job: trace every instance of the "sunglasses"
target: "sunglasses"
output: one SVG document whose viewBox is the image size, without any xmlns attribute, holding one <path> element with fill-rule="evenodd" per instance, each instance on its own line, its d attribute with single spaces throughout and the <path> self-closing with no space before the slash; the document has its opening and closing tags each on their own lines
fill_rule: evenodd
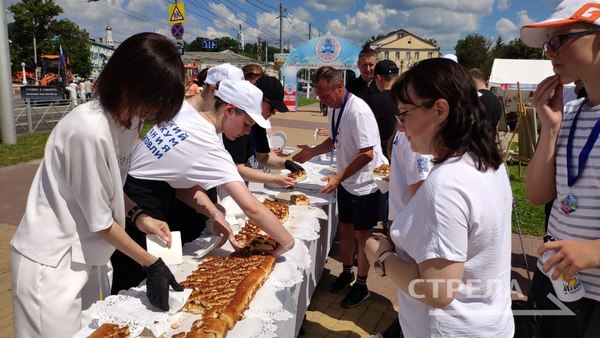
<svg viewBox="0 0 600 338">
<path fill-rule="evenodd" d="M 600 28 L 596 28 L 594 29 L 571 33 L 562 34 L 556 35 L 551 38 L 546 42 L 544 43 L 543 48 L 544 53 L 546 54 L 550 52 L 555 52 L 562 47 L 565 41 L 578 37 L 584 36 L 600 32 Z"/>
</svg>

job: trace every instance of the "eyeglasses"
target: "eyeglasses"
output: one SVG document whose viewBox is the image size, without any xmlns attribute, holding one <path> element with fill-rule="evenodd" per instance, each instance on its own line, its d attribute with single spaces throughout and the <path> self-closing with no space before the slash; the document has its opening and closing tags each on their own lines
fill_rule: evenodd
<svg viewBox="0 0 600 338">
<path fill-rule="evenodd" d="M 574 38 L 592 34 L 600 32 L 600 28 L 596 28 L 594 29 L 571 33 L 562 34 L 554 36 L 544 43 L 543 48 L 544 53 L 546 54 L 550 52 L 554 52 L 558 51 L 558 49 L 562 47 L 563 43 L 567 40 Z"/>
<path fill-rule="evenodd" d="M 403 126 L 405 122 L 406 115 L 410 112 L 417 109 L 429 106 L 430 106 L 436 101 L 429 101 L 431 102 L 423 103 L 424 104 L 414 106 L 414 107 L 404 111 L 395 114 L 395 117 L 400 125 Z"/>
</svg>

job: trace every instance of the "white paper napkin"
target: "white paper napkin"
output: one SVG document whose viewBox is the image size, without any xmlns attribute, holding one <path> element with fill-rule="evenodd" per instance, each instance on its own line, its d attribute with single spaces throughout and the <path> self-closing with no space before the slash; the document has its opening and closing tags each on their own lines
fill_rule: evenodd
<svg viewBox="0 0 600 338">
<path fill-rule="evenodd" d="M 159 236 L 154 234 L 146 236 L 146 241 L 147 251 L 151 254 L 162 259 L 166 265 L 174 265 L 182 263 L 182 248 L 181 233 L 178 231 L 171 232 L 172 239 L 172 243 L 171 248 L 167 248 L 166 242 L 159 238 Z"/>
</svg>

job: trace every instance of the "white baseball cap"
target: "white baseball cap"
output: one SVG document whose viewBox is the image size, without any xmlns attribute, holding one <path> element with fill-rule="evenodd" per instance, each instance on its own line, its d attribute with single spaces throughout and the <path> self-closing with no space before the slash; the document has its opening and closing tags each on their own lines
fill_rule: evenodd
<svg viewBox="0 0 600 338">
<path fill-rule="evenodd" d="M 520 38 L 527 46 L 541 48 L 548 39 L 546 28 L 556 26 L 580 22 L 585 22 L 600 26 L 600 15 L 597 14 L 600 9 L 600 1 L 565 0 L 558 5 L 549 18 L 543 21 L 536 23 L 524 25 L 520 31 Z"/>
<path fill-rule="evenodd" d="M 242 70 L 234 66 L 229 63 L 225 63 L 209 68 L 207 72 L 207 76 L 204 82 L 210 85 L 214 85 L 220 81 L 222 81 L 226 79 L 231 80 L 244 80 L 244 75 Z"/>
<path fill-rule="evenodd" d="M 262 91 L 248 81 L 244 80 L 237 80 L 239 81 L 225 79 L 221 81 L 215 95 L 227 103 L 232 104 L 243 110 L 260 126 L 266 129 L 271 127 L 271 123 L 262 116 L 262 107 L 263 95 Z"/>
<path fill-rule="evenodd" d="M 457 56 L 453 54 L 449 53 L 450 54 L 446 54 L 441 57 L 444 58 L 449 59 L 451 60 L 457 63 L 458 63 Z"/>
</svg>

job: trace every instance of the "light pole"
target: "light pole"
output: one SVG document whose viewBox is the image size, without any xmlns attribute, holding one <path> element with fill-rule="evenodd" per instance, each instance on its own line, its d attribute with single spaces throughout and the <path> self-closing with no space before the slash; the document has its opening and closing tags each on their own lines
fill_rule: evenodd
<svg viewBox="0 0 600 338">
<path fill-rule="evenodd" d="M 22 68 L 22 73 L 23 79 L 22 83 L 23 85 L 27 85 L 26 73 L 25 66 L 26 65 L 23 61 L 21 64 Z"/>
<path fill-rule="evenodd" d="M 33 41 L 34 61 L 34 65 L 35 81 L 35 85 L 38 86 L 39 84 L 38 76 L 38 72 L 37 65 L 38 67 L 37 56 L 37 48 L 35 32 L 36 27 L 35 23 L 35 19 L 33 22 Z"/>
</svg>

